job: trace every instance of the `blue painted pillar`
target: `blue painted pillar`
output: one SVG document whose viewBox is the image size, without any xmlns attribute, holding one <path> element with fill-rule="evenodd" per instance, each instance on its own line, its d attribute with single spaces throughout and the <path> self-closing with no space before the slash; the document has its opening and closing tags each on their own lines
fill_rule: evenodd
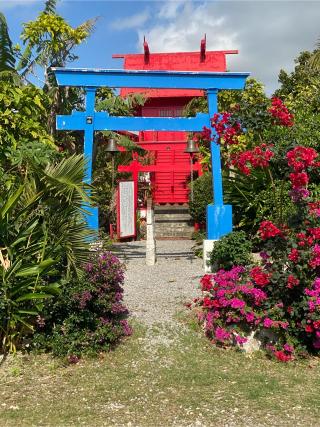
<svg viewBox="0 0 320 427">
<path fill-rule="evenodd" d="M 86 117 L 86 122 L 84 130 L 84 155 L 86 159 L 87 163 L 85 174 L 85 182 L 91 185 L 92 179 L 92 168 L 93 154 L 94 132 L 94 122 L 95 104 L 95 100 L 96 88 L 87 87 L 86 90 L 86 109 L 85 113 Z M 86 209 L 89 213 L 86 218 L 89 226 L 92 229 L 98 231 L 99 224 L 98 221 L 98 208 L 91 206 L 87 206 Z"/>
<path fill-rule="evenodd" d="M 232 231 L 232 205 L 224 205 L 223 200 L 222 172 L 221 167 L 221 160 L 220 145 L 213 141 L 211 143 L 212 180 L 213 182 L 213 199 L 214 203 L 207 206 L 207 239 L 212 240 L 217 240 Z M 213 89 L 207 91 L 209 115 L 211 119 L 214 114 L 218 112 L 217 98 L 218 90 Z M 215 129 L 210 125 L 213 137 L 216 134 Z"/>
</svg>

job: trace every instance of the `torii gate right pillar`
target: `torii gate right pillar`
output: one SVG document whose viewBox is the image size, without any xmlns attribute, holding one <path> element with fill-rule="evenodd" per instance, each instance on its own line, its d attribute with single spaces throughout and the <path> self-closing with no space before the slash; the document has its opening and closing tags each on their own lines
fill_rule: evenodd
<svg viewBox="0 0 320 427">
<path fill-rule="evenodd" d="M 213 141 L 211 141 L 211 153 L 212 173 L 213 195 L 213 204 L 208 205 L 206 211 L 207 227 L 206 232 L 207 238 L 203 242 L 203 267 L 206 272 L 211 272 L 210 258 L 210 254 L 213 248 L 215 242 L 232 231 L 232 205 L 225 205 L 223 201 L 223 190 L 220 145 L 215 140 L 216 131 L 212 126 L 210 121 L 211 133 L 213 137 Z M 217 102 L 218 90 L 214 89 L 207 90 L 209 117 L 211 119 L 218 110 L 218 106 Z"/>
<path fill-rule="evenodd" d="M 212 181 L 213 187 L 213 199 L 214 203 L 207 206 L 207 240 L 217 240 L 232 231 L 232 205 L 224 205 L 223 200 L 223 190 L 222 179 L 221 160 L 220 145 L 215 142 L 215 137 L 211 144 Z M 218 111 L 217 98 L 218 90 L 213 89 L 207 91 L 209 115 L 211 119 Z M 214 137 L 216 134 L 215 130 L 210 123 L 212 134 Z"/>
</svg>

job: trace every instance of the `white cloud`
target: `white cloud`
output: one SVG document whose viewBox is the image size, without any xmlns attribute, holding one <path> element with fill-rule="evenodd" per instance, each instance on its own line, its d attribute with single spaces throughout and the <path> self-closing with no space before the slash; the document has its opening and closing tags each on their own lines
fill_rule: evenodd
<svg viewBox="0 0 320 427">
<path fill-rule="evenodd" d="M 210 41 L 210 48 L 218 50 L 231 49 L 237 42 L 237 31 L 229 31 L 224 28 L 225 17 L 221 16 L 216 18 L 207 16 L 206 5 L 204 4 L 196 5 L 189 1 L 182 1 L 172 6 L 174 2 L 168 1 L 161 8 L 157 16 L 160 21 L 158 24 L 148 30 L 138 30 L 140 47 L 145 33 L 149 44 L 151 52 L 167 52 L 197 50 L 199 49 L 201 39 L 207 32 L 207 37 Z M 166 22 L 161 22 L 161 18 L 165 16 Z M 169 11 L 168 15 L 164 15 L 165 10 Z"/>
<path fill-rule="evenodd" d="M 166 1 L 160 9 L 158 16 L 160 18 L 168 19 L 176 17 L 177 11 L 181 6 L 187 2 L 187 0 L 177 0 L 175 1 Z"/>
<path fill-rule="evenodd" d="M 239 49 L 239 55 L 228 56 L 228 69 L 235 71 L 251 71 L 253 76 L 261 80 L 266 86 L 269 93 L 273 92 L 277 85 L 277 77 L 281 68 L 292 69 L 295 57 L 303 50 L 313 50 L 316 42 L 320 35 L 319 22 L 319 1 L 240 1 L 231 1 L 223 0 L 198 2 L 189 0 L 180 0 L 176 2 L 168 0 L 160 5 L 153 15 L 154 19 L 145 24 L 143 28 L 137 29 L 139 40 L 138 50 L 141 51 L 143 35 L 147 38 L 151 52 L 167 52 L 192 51 L 199 50 L 200 40 L 207 33 L 207 50 L 216 50 Z"/>
<path fill-rule="evenodd" d="M 31 6 L 37 3 L 41 4 L 42 3 L 43 5 L 43 1 L 39 0 L 0 0 L 0 10 L 2 11 L 18 7 L 25 6 Z"/>
<path fill-rule="evenodd" d="M 139 28 L 141 26 L 146 23 L 146 22 L 149 18 L 149 11 L 147 10 L 142 11 L 142 12 L 132 15 L 128 17 L 121 18 L 116 20 L 111 23 L 110 27 L 116 30 L 122 30 Z"/>
</svg>

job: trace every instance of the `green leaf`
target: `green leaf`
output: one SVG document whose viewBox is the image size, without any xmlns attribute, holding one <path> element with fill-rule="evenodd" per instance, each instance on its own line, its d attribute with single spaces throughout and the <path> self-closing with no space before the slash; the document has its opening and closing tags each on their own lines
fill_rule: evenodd
<svg viewBox="0 0 320 427">
<path fill-rule="evenodd" d="M 0 217 L 2 218 L 14 208 L 18 201 L 23 191 L 24 187 L 24 185 L 21 185 L 15 193 L 10 197 L 9 198 L 5 204 L 0 210 Z"/>
<path fill-rule="evenodd" d="M 16 302 L 27 301 L 27 300 L 44 299 L 51 298 L 54 296 L 50 294 L 40 293 L 28 293 L 16 299 Z"/>
<path fill-rule="evenodd" d="M 41 262 L 40 264 L 33 266 L 21 269 L 17 274 L 16 272 L 16 277 L 25 277 L 37 275 L 42 273 L 44 270 L 53 265 L 58 261 L 52 259 L 48 259 Z"/>
</svg>

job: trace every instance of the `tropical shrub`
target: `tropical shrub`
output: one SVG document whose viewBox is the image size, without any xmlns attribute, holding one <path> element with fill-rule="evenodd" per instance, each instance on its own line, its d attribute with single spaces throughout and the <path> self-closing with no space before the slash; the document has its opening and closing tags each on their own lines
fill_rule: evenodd
<svg viewBox="0 0 320 427">
<path fill-rule="evenodd" d="M 212 203 L 213 199 L 212 180 L 212 173 L 206 173 L 196 179 L 193 183 L 193 200 L 189 200 L 189 211 L 191 216 L 194 221 L 200 224 L 206 224 L 206 208 L 208 204 Z"/>
<path fill-rule="evenodd" d="M 230 270 L 234 265 L 238 265 L 243 266 L 252 263 L 252 245 L 251 241 L 247 239 L 246 233 L 243 231 L 235 231 L 223 237 L 215 243 L 212 251 L 210 255 L 210 263 L 214 271 L 220 270 L 222 268 L 225 270 Z"/>
<path fill-rule="evenodd" d="M 37 332 L 33 344 L 35 348 L 49 350 L 56 356 L 67 356 L 71 362 L 84 355 L 93 355 L 99 352 L 108 350 L 118 342 L 121 337 L 130 335 L 132 331 L 126 319 L 128 311 L 123 302 L 123 295 L 124 267 L 117 258 L 110 252 L 104 252 L 93 256 L 91 261 L 85 264 L 81 275 L 63 286 L 59 299 L 47 303 L 43 316 L 38 324 Z"/>
<path fill-rule="evenodd" d="M 216 274 L 204 276 L 201 281 L 203 296 L 195 302 L 200 312 L 199 317 L 204 326 L 206 333 L 214 342 L 224 345 L 235 343 L 244 344 L 248 333 L 264 330 L 272 331 L 274 337 L 266 343 L 266 349 L 280 361 L 287 361 L 307 352 L 317 353 L 320 349 L 320 204 L 318 200 L 313 200 L 312 195 L 307 187 L 312 178 L 318 176 L 319 154 L 312 148 L 299 146 L 287 151 L 285 156 L 288 167 L 287 178 L 290 183 L 290 197 L 295 206 L 287 224 L 275 224 L 267 219 L 261 222 L 258 232 L 262 247 L 261 255 L 262 261 L 260 266 L 251 267 L 234 265 L 230 271 L 220 270 Z"/>
<path fill-rule="evenodd" d="M 0 290 L 0 352 L 14 351 L 17 344 L 20 344 L 23 337 L 32 333 L 37 316 L 41 315 L 44 300 L 58 294 L 62 279 L 75 273 L 80 264 L 86 260 L 89 252 L 88 238 L 90 234 L 81 213 L 82 205 L 90 200 L 86 193 L 86 186 L 82 183 L 84 171 L 84 160 L 82 156 L 74 156 L 55 164 L 49 165 L 43 170 L 36 165 L 28 169 L 28 177 L 23 185 L 17 188 L 12 184 L 8 192 L 0 192 L 0 272 L 2 276 L 2 284 Z"/>
</svg>

